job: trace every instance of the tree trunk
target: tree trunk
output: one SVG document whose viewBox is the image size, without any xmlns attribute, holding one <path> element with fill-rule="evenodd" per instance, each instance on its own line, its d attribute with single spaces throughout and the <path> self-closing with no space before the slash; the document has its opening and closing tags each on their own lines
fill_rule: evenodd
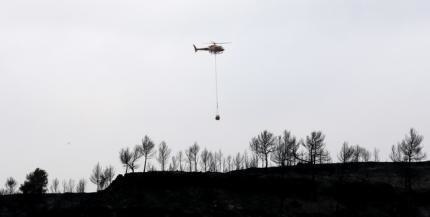
<svg viewBox="0 0 430 217">
<path fill-rule="evenodd" d="M 143 172 L 146 172 L 146 165 L 147 157 L 145 156 L 144 164 L 144 168 Z"/>
<path fill-rule="evenodd" d="M 265 168 L 268 168 L 268 154 L 265 154 Z"/>
</svg>

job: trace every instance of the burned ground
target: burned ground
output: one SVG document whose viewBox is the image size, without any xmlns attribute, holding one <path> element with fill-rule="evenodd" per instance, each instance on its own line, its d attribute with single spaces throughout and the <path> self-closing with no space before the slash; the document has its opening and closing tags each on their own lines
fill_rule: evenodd
<svg viewBox="0 0 430 217">
<path fill-rule="evenodd" d="M 150 172 L 121 175 L 105 190 L 97 193 L 82 193 L 31 195 L 10 195 L 0 197 L 0 216 L 118 216 L 148 216 L 152 217 L 169 216 L 285 216 L 379 216 L 428 216 L 430 209 L 430 162 L 413 163 L 411 170 L 414 174 L 412 190 L 404 188 L 403 166 L 395 163 L 364 163 L 309 165 L 300 165 L 292 167 L 263 169 L 259 168 L 235 171 L 227 173 Z"/>
</svg>

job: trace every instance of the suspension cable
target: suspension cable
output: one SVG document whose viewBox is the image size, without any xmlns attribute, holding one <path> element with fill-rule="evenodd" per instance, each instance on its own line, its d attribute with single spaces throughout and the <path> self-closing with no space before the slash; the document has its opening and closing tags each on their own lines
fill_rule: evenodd
<svg viewBox="0 0 430 217">
<path fill-rule="evenodd" d="M 218 89 L 218 79 L 217 66 L 216 53 L 214 56 L 214 61 L 215 77 L 215 87 L 216 103 L 216 115 L 219 115 L 219 106 Z"/>
</svg>

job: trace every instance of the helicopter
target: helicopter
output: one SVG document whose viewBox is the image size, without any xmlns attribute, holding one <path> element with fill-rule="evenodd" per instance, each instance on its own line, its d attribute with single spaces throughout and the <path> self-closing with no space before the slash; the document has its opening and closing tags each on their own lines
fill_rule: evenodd
<svg viewBox="0 0 430 217">
<path fill-rule="evenodd" d="M 202 48 L 197 48 L 193 43 L 193 45 L 195 52 L 199 51 L 199 50 L 203 51 L 207 51 L 212 54 L 219 54 L 223 53 L 224 49 L 220 44 L 227 44 L 231 42 L 224 42 L 220 43 L 212 42 L 209 44 L 211 44 L 210 46 Z"/>
</svg>

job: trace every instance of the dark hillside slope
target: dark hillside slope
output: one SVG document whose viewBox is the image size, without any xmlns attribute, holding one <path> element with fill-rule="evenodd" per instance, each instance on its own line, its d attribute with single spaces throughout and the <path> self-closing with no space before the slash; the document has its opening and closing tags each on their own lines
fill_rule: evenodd
<svg viewBox="0 0 430 217">
<path fill-rule="evenodd" d="M 16 195 L 0 197 L 0 216 L 117 216 L 147 216 L 151 217 L 170 216 L 174 217 L 187 216 L 298 216 L 367 216 L 430 216 L 430 162 L 413 164 L 413 192 L 403 189 L 402 166 L 391 163 L 366 163 L 342 165 L 338 164 L 318 165 L 314 168 L 306 165 L 284 168 L 254 169 L 243 170 L 226 173 L 205 173 L 159 172 L 137 173 L 117 177 L 110 187 L 102 192 L 89 194 L 52 194 L 36 196 Z"/>
</svg>

